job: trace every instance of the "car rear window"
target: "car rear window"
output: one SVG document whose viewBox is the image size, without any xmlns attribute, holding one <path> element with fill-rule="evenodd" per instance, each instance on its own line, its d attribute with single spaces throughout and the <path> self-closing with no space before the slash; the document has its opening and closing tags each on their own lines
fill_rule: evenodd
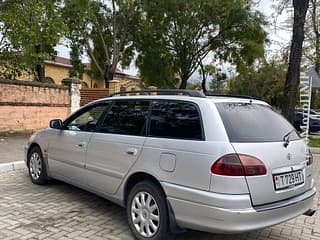
<svg viewBox="0 0 320 240">
<path fill-rule="evenodd" d="M 150 120 L 150 136 L 155 137 L 173 138 L 176 139 L 203 140 L 201 122 L 200 114 L 195 104 L 187 102 L 173 101 L 154 101 L 152 105 L 151 115 Z"/>
<path fill-rule="evenodd" d="M 281 115 L 273 110 L 268 106 L 259 104 L 243 103 L 237 103 L 234 102 L 230 103 L 215 103 L 219 112 L 231 142 L 260 142 L 283 141 L 285 135 L 289 134 L 289 140 L 296 140 L 300 138 L 297 132 L 292 130 L 295 128 Z"/>
</svg>

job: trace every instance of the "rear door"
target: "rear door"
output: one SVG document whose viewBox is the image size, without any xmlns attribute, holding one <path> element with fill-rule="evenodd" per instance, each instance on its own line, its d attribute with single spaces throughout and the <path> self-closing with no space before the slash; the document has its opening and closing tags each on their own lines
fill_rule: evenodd
<svg viewBox="0 0 320 240">
<path fill-rule="evenodd" d="M 209 190 L 210 180 L 210 168 L 212 164 L 213 155 L 209 154 L 212 152 L 212 142 L 206 142 L 202 126 L 200 110 L 197 104 L 188 101 L 170 100 L 153 100 L 151 109 L 149 134 L 144 145 L 140 163 L 140 168 L 145 169 L 157 176 L 159 180 L 170 183 L 173 183 L 198 189 Z M 220 148 L 214 145 L 214 149 Z"/>
<path fill-rule="evenodd" d="M 110 194 L 114 194 L 120 185 L 123 179 L 140 154 L 143 145 L 145 140 L 147 118 L 149 107 L 149 100 L 116 100 L 107 113 L 97 133 L 93 134 L 88 146 L 86 162 L 88 185 L 92 188 L 100 192 Z"/>
<path fill-rule="evenodd" d="M 235 151 L 239 154 L 245 154 L 253 156 L 262 161 L 265 165 L 267 170 L 267 174 L 258 176 L 247 176 L 246 179 L 250 193 L 253 205 L 255 206 L 275 202 L 293 197 L 307 191 L 311 186 L 312 179 L 310 166 L 307 165 L 306 146 L 303 139 L 302 141 L 291 124 L 279 114 L 275 112 L 268 106 L 257 104 L 249 103 L 236 103 L 217 103 L 216 105 L 223 121 L 230 141 Z"/>
</svg>

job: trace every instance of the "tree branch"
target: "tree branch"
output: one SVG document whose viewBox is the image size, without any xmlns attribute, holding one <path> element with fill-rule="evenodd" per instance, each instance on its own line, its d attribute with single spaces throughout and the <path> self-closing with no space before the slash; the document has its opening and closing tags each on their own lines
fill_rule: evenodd
<svg viewBox="0 0 320 240">
<path fill-rule="evenodd" d="M 100 73 L 102 77 L 104 76 L 104 72 L 100 65 L 99 64 L 95 56 L 94 55 L 90 45 L 89 39 L 86 36 L 85 39 L 87 51 L 88 54 L 95 64 Z"/>
<path fill-rule="evenodd" d="M 105 50 L 105 55 L 107 59 L 107 62 L 110 62 L 109 53 L 107 46 L 107 45 L 101 31 L 101 26 L 96 16 L 97 28 L 97 30 L 103 46 L 104 52 Z"/>
</svg>

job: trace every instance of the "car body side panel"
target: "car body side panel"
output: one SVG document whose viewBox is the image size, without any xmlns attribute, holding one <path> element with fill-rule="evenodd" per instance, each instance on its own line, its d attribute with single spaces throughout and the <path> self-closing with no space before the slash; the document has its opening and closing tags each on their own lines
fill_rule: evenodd
<svg viewBox="0 0 320 240">
<path fill-rule="evenodd" d="M 114 194 L 132 166 L 140 155 L 142 146 L 145 140 L 145 137 L 138 136 L 120 135 L 114 134 L 94 133 L 88 147 L 86 163 L 86 175 L 88 179 L 88 186 L 105 194 Z"/>
<path fill-rule="evenodd" d="M 74 131 L 68 130 L 64 130 L 50 129 L 48 134 L 50 134 L 49 146 L 47 151 L 48 155 L 48 161 L 50 169 L 52 175 L 58 176 L 61 175 L 65 178 L 69 178 L 75 181 L 79 181 L 85 184 L 86 180 L 85 175 L 85 164 L 86 152 L 89 141 L 92 134 L 91 132 Z"/>
<path fill-rule="evenodd" d="M 156 176 L 159 181 L 165 181 L 172 183 L 188 186 L 209 191 L 210 185 L 211 173 L 210 171 L 212 163 L 219 157 L 228 152 L 233 151 L 232 147 L 224 142 L 210 142 L 200 141 L 180 140 L 174 139 L 154 138 L 148 137 L 144 145 L 143 149 L 139 158 L 131 170 L 129 175 L 135 172 L 149 172 L 151 175 Z M 162 168 L 160 162 L 162 154 L 170 154 L 175 156 L 175 165 L 174 170 L 170 171 Z"/>
<path fill-rule="evenodd" d="M 205 141 L 175 139 L 151 137 L 147 137 L 144 144 L 139 157 L 126 176 L 115 196 L 122 200 L 124 196 L 124 189 L 127 179 L 132 175 L 138 172 L 144 172 L 153 176 L 159 181 L 165 181 L 210 191 L 211 177 L 211 166 L 217 159 L 226 154 L 235 152 L 232 146 L 229 142 L 227 135 L 223 127 L 223 123 L 214 104 L 211 100 L 190 98 L 190 102 L 196 103 L 201 111 L 201 115 L 205 137 Z M 174 170 L 167 170 L 162 167 L 162 155 L 167 155 L 174 156 Z M 247 185 L 239 187 L 238 185 L 237 189 L 243 189 Z"/>
</svg>

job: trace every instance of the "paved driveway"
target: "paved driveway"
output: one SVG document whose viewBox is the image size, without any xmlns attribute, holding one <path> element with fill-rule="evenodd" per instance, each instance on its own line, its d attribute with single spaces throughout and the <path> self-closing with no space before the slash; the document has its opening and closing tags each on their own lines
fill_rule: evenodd
<svg viewBox="0 0 320 240">
<path fill-rule="evenodd" d="M 28 239 L 65 240 L 69 239 L 80 240 L 88 239 L 92 240 L 101 239 L 133 239 L 129 231 L 124 210 L 116 205 L 95 195 L 58 181 L 52 181 L 49 185 L 43 186 L 38 186 L 31 183 L 25 170 L 0 174 L 0 240 L 14 239 L 21 240 Z M 269 228 L 244 234 L 232 235 L 219 235 L 193 231 L 189 231 L 178 236 L 177 239 L 185 240 L 194 239 L 200 240 L 209 239 L 216 240 L 239 239 L 258 239 L 262 240 L 269 239 L 288 239 L 292 240 L 303 239 L 320 239 L 320 210 L 312 217 L 301 216 L 288 222 Z M 319 176 L 320 156 L 315 158 L 314 169 L 316 178 Z M 314 207 L 319 210 L 319 195 L 317 194 Z M 318 180 L 318 189 L 320 189 L 320 184 Z"/>
<path fill-rule="evenodd" d="M 19 136 L 1 137 L 0 135 L 0 164 L 3 163 L 7 163 L 17 161 L 22 161 L 24 158 L 24 147 L 28 140 L 29 136 Z"/>
</svg>

